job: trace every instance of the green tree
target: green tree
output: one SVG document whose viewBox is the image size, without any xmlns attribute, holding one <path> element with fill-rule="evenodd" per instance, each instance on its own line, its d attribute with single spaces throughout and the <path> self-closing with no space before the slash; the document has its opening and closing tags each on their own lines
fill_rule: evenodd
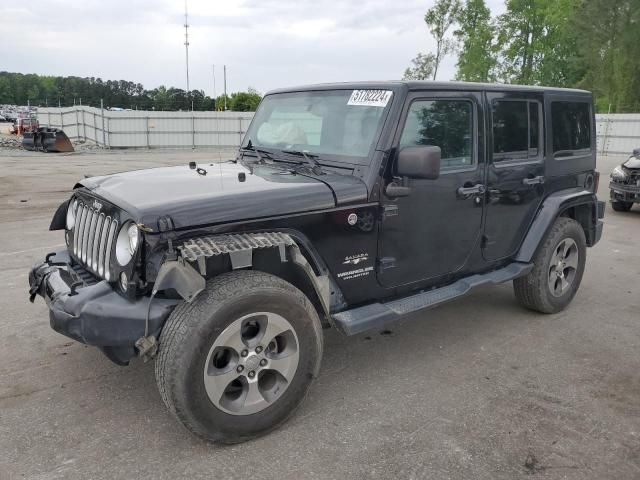
<svg viewBox="0 0 640 480">
<path fill-rule="evenodd" d="M 435 56 L 431 53 L 424 54 L 420 53 L 411 61 L 413 66 L 406 69 L 403 76 L 403 80 L 427 80 L 432 77 L 435 69 Z"/>
<path fill-rule="evenodd" d="M 454 43 L 451 39 L 447 37 L 448 32 L 455 22 L 461 6 L 460 0 L 437 0 L 433 7 L 427 11 L 424 19 L 430 32 L 436 41 L 436 51 L 434 57 L 433 80 L 437 78 L 438 69 L 444 57 L 453 51 Z"/>
<path fill-rule="evenodd" d="M 495 71 L 497 64 L 497 52 L 494 40 L 496 30 L 491 17 L 491 13 L 483 0 L 467 0 L 463 7 L 459 10 L 457 22 L 459 27 L 453 34 L 460 43 L 460 52 L 458 57 L 456 79 L 465 81 L 482 82 L 488 82 L 495 81 Z"/>
<path fill-rule="evenodd" d="M 506 0 L 506 12 L 499 17 L 499 41 L 501 49 L 501 73 L 504 79 L 509 82 L 525 84 L 533 83 L 533 73 L 537 50 L 540 50 L 540 38 L 544 31 L 544 25 L 540 0 Z"/>
<path fill-rule="evenodd" d="M 232 102 L 231 103 L 231 98 L 229 95 L 223 94 L 216 97 L 215 102 L 215 110 L 217 111 L 221 111 L 230 110 Z"/>
<path fill-rule="evenodd" d="M 621 0 L 614 2 L 602 0 L 590 0 L 581 3 L 575 17 L 575 32 L 580 41 L 576 43 L 577 61 L 577 71 L 582 75 L 576 86 L 594 91 L 598 109 L 607 112 L 611 106 L 611 112 L 640 112 L 640 56 L 638 50 L 640 43 L 640 3 L 636 0 Z"/>
<path fill-rule="evenodd" d="M 506 0 L 506 12 L 498 18 L 499 29 L 498 40 L 500 48 L 500 74 L 504 81 L 522 84 L 541 84 L 557 86 L 571 86 L 577 82 L 579 73 L 574 62 L 578 39 L 575 34 L 574 22 L 578 3 L 586 0 Z"/>
<path fill-rule="evenodd" d="M 261 99 L 261 95 L 255 91 L 253 92 L 241 92 L 233 93 L 231 97 L 231 110 L 236 111 L 240 111 L 244 112 L 249 111 L 255 111 Z"/>
</svg>

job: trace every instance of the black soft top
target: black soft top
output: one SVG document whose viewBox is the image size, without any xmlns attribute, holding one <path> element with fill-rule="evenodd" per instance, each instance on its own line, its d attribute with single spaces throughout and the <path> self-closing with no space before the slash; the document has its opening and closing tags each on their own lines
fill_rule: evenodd
<svg viewBox="0 0 640 480">
<path fill-rule="evenodd" d="M 423 81 L 415 81 L 377 81 L 355 82 L 326 83 L 276 89 L 269 92 L 267 94 L 307 91 L 336 90 L 381 89 L 395 90 L 406 89 L 410 91 L 416 90 L 461 91 L 517 91 L 581 95 L 585 95 L 592 96 L 591 92 L 585 90 L 539 86 L 533 86 L 493 83 Z"/>
</svg>

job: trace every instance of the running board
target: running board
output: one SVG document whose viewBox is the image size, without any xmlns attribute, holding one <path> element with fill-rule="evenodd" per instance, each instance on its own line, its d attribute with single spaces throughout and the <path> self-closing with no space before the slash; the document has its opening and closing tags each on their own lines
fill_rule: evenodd
<svg viewBox="0 0 640 480">
<path fill-rule="evenodd" d="M 401 319 L 405 315 L 436 306 L 461 296 L 467 293 L 474 288 L 486 284 L 499 284 L 527 274 L 533 268 L 533 264 L 516 262 L 497 270 L 483 274 L 478 274 L 459 280 L 452 284 L 447 286 L 384 303 L 375 303 L 334 314 L 333 319 L 338 329 L 346 335 L 353 335 L 371 329 L 380 327 L 389 322 Z"/>
</svg>

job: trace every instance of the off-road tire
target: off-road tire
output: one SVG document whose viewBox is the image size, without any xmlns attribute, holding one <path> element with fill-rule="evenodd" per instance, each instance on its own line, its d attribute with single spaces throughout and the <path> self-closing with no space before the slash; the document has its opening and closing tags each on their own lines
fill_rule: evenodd
<svg viewBox="0 0 640 480">
<path fill-rule="evenodd" d="M 560 312 L 571 302 L 579 287 L 584 272 L 586 256 L 586 242 L 584 230 L 578 222 L 570 218 L 560 217 L 555 222 L 536 252 L 533 259 L 534 267 L 528 274 L 513 281 L 515 296 L 519 303 L 526 308 L 539 312 L 548 314 Z M 556 249 L 564 239 L 572 239 L 578 247 L 578 263 L 575 276 L 567 291 L 557 297 L 553 295 L 549 283 L 550 263 Z"/>
<path fill-rule="evenodd" d="M 155 365 L 156 380 L 160 394 L 169 411 L 191 432 L 208 441 L 223 443 L 237 443 L 265 434 L 279 426 L 291 416 L 304 399 L 312 382 L 318 376 L 323 350 L 323 339 L 320 320 L 310 300 L 299 290 L 288 282 L 269 274 L 249 270 L 226 273 L 208 281 L 206 289 L 191 303 L 184 302 L 176 307 L 167 321 L 160 336 L 159 352 Z M 287 388 L 274 402 L 262 411 L 249 415 L 232 415 L 216 407 L 206 393 L 203 377 L 204 367 L 210 347 L 222 331 L 236 319 L 246 314 L 261 311 L 272 311 L 286 318 L 295 330 L 299 343 L 299 362 L 294 376 Z"/>
<path fill-rule="evenodd" d="M 621 212 L 628 212 L 632 207 L 633 206 L 633 202 L 613 201 L 611 201 L 611 205 L 614 211 Z"/>
</svg>

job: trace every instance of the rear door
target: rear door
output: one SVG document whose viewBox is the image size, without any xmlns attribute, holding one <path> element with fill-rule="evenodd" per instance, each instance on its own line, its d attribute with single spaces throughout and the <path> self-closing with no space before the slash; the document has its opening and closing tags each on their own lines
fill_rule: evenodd
<svg viewBox="0 0 640 480">
<path fill-rule="evenodd" d="M 489 119 L 489 161 L 487 177 L 486 214 L 483 242 L 483 257 L 488 261 L 494 261 L 511 256 L 516 253 L 544 196 L 545 187 L 543 97 L 542 93 L 508 92 L 487 92 L 487 107 Z"/>
</svg>

